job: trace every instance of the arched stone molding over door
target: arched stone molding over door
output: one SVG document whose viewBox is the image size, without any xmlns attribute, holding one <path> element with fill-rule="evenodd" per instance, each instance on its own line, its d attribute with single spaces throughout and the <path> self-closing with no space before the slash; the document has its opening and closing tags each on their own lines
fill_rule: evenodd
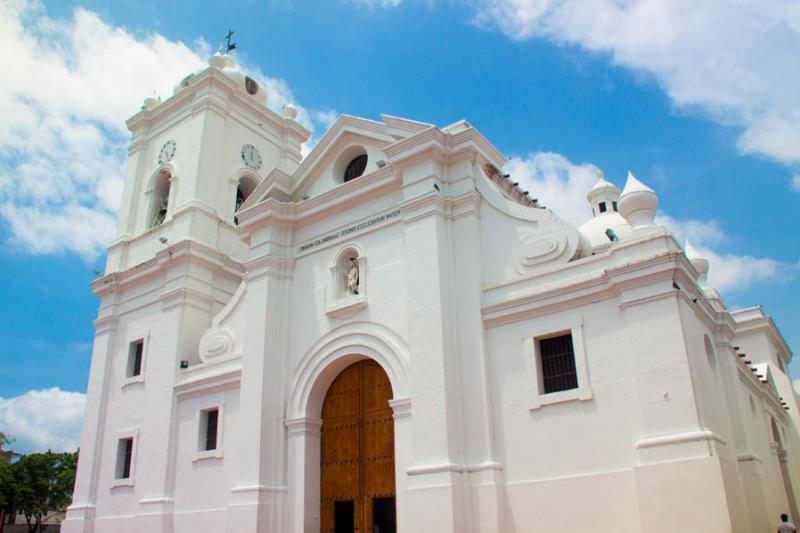
<svg viewBox="0 0 800 533">
<path fill-rule="evenodd" d="M 287 531 L 300 532 L 319 531 L 320 487 L 320 446 L 322 405 L 329 387 L 336 377 L 351 364 L 364 359 L 373 359 L 383 368 L 392 386 L 393 398 L 390 403 L 394 410 L 395 462 L 397 516 L 402 518 L 405 482 L 405 471 L 409 464 L 410 452 L 410 430 L 408 423 L 410 415 L 409 388 L 409 352 L 406 344 L 395 332 L 379 324 L 368 322 L 354 322 L 335 328 L 317 341 L 305 354 L 295 372 L 287 403 L 286 422 L 288 445 L 287 478 L 291 512 Z M 403 531 L 403 523 L 399 522 L 398 531 Z"/>
</svg>

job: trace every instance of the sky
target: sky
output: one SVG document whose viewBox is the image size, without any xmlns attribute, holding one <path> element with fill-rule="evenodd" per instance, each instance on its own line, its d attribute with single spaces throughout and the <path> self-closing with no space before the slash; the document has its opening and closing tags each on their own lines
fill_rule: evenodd
<svg viewBox="0 0 800 533">
<path fill-rule="evenodd" d="M 463 118 L 475 125 L 509 160 L 506 168 L 543 204 L 577 225 L 591 216 L 584 197 L 599 171 L 622 188 L 628 170 L 659 193 L 658 222 L 668 226 L 681 242 L 686 238 L 710 260 L 709 280 L 730 308 L 761 304 L 796 350 L 800 345 L 800 212 L 800 3 L 790 0 L 369 0 L 204 2 L 179 0 L 51 1 L 3 0 L 0 4 L 0 308 L 0 429 L 12 433 L 19 451 L 74 449 L 78 444 L 98 301 L 88 285 L 104 267 L 106 247 L 114 235 L 129 136 L 124 123 L 152 94 L 166 98 L 182 76 L 202 68 L 227 30 L 235 30 L 236 61 L 267 87 L 271 107 L 278 110 L 290 101 L 300 110 L 299 120 L 313 132 L 310 148 L 341 112 L 378 120 L 381 112 L 444 126 Z M 789 367 L 794 379 L 800 378 L 800 357 Z"/>
</svg>

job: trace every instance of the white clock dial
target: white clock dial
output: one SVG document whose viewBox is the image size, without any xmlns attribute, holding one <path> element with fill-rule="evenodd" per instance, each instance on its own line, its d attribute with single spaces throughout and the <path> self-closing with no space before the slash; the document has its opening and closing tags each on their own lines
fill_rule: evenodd
<svg viewBox="0 0 800 533">
<path fill-rule="evenodd" d="M 242 159 L 245 165 L 249 167 L 257 170 L 261 167 L 262 163 L 262 158 L 258 150 L 251 144 L 247 144 L 242 147 L 241 154 Z"/>
<path fill-rule="evenodd" d="M 174 140 L 167 140 L 161 148 L 159 152 L 158 159 L 159 165 L 162 165 L 172 160 L 173 157 L 176 151 L 176 144 Z"/>
</svg>

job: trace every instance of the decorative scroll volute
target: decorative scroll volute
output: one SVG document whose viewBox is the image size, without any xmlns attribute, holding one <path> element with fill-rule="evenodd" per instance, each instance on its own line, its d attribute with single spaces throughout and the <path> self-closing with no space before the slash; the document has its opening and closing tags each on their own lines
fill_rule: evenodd
<svg viewBox="0 0 800 533">
<path fill-rule="evenodd" d="M 536 270 L 541 264 L 555 260 L 561 257 L 567 249 L 567 237 L 565 233 L 556 231 L 548 231 L 550 232 L 537 233 L 524 237 L 518 242 L 515 257 L 515 267 L 518 273 L 523 274 L 529 274 Z"/>
<path fill-rule="evenodd" d="M 234 350 L 234 338 L 232 332 L 225 327 L 220 329 L 212 329 L 205 332 L 200 341 L 199 352 L 200 357 L 203 362 L 208 362 L 213 359 L 217 359 L 231 355 Z"/>
</svg>

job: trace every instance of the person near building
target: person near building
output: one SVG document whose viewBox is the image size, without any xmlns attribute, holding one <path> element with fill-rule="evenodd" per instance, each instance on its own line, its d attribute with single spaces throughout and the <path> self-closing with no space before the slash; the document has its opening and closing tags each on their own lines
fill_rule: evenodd
<svg viewBox="0 0 800 533">
<path fill-rule="evenodd" d="M 778 526 L 777 533 L 797 533 L 796 527 L 790 521 L 789 523 L 788 515 L 784 513 L 785 514 L 781 514 L 781 522 Z"/>
</svg>

